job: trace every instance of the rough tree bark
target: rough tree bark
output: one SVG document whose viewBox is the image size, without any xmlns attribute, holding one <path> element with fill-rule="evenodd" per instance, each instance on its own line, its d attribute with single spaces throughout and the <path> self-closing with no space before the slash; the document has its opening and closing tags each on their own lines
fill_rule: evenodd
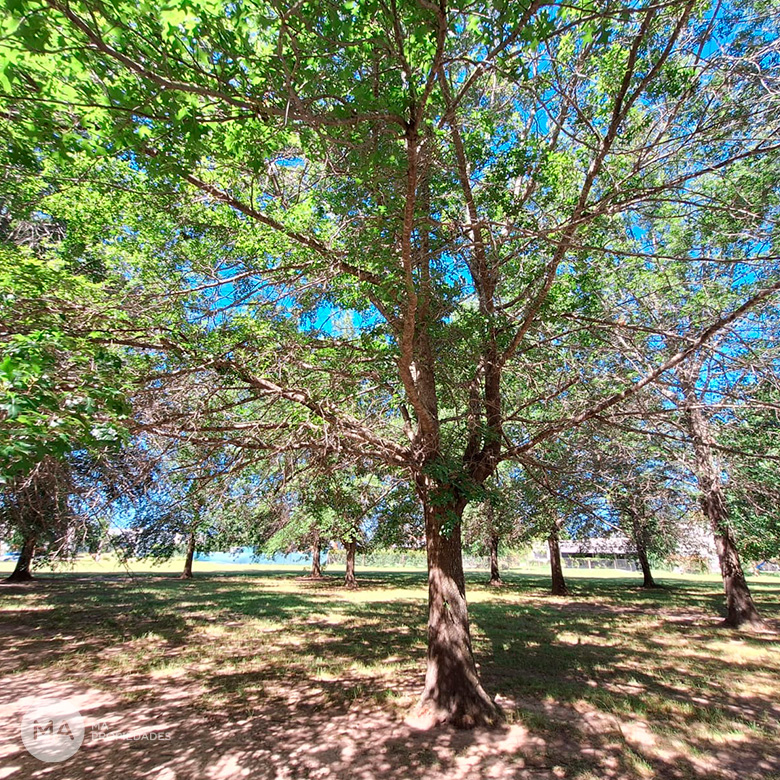
<svg viewBox="0 0 780 780">
<path fill-rule="evenodd" d="M 632 524 L 632 534 L 637 551 L 637 555 L 643 575 L 643 583 L 642 587 L 650 589 L 659 587 L 654 580 L 647 555 L 647 528 L 645 524 L 637 511 L 633 509 L 630 511 Z"/>
<path fill-rule="evenodd" d="M 311 547 L 312 553 L 312 560 L 310 577 L 313 579 L 322 579 L 323 577 L 321 566 L 321 556 L 322 544 L 318 533 L 317 533 Z"/>
<path fill-rule="evenodd" d="M 194 531 L 189 534 L 189 535 L 185 559 L 184 569 L 181 575 L 181 579 L 191 579 L 193 576 L 192 566 L 196 547 L 196 536 Z"/>
<path fill-rule="evenodd" d="M 420 714 L 431 717 L 436 723 L 447 722 L 460 728 L 494 724 L 501 717 L 498 708 L 481 686 L 472 650 L 465 592 L 465 581 L 463 569 L 460 519 L 466 502 L 441 506 L 424 505 L 429 582 L 429 608 L 427 669 L 424 688 L 419 708 Z"/>
<path fill-rule="evenodd" d="M 21 548 L 19 557 L 14 570 L 5 580 L 7 582 L 24 582 L 34 579 L 31 572 L 31 568 L 35 550 L 36 540 L 34 536 L 30 535 L 25 538 Z"/>
<path fill-rule="evenodd" d="M 551 594 L 557 596 L 564 596 L 568 595 L 568 589 L 564 578 L 559 543 L 559 528 L 556 522 L 548 538 L 548 544 L 550 556 L 551 574 Z"/>
<path fill-rule="evenodd" d="M 357 543 L 353 541 L 349 542 L 345 542 L 344 544 L 346 552 L 346 563 L 345 586 L 352 589 L 357 588 L 357 581 L 355 573 L 355 563 Z"/>
<path fill-rule="evenodd" d="M 495 586 L 499 586 L 503 584 L 500 575 L 498 560 L 499 537 L 497 533 L 492 533 L 490 539 L 490 577 L 489 584 Z"/>
<path fill-rule="evenodd" d="M 651 589 L 659 587 L 653 577 L 645 547 L 637 545 L 637 554 L 643 575 L 643 588 Z"/>
<path fill-rule="evenodd" d="M 723 494 L 720 475 L 712 451 L 712 440 L 708 423 L 695 395 L 695 386 L 692 379 L 683 383 L 686 394 L 685 416 L 694 449 L 696 474 L 700 492 L 700 503 L 704 514 L 712 527 L 726 596 L 727 615 L 724 623 L 729 626 L 737 627 L 746 623 L 761 624 L 761 618 L 754 603 L 744 575 L 728 519 L 728 513 Z"/>
</svg>

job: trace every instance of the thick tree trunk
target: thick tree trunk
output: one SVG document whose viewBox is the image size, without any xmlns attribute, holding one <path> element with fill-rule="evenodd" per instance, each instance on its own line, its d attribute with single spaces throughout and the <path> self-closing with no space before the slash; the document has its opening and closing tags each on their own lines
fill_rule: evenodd
<svg viewBox="0 0 780 780">
<path fill-rule="evenodd" d="M 746 623 L 761 624 L 762 620 L 752 598 L 741 564 L 731 531 L 726 525 L 720 525 L 721 534 L 715 534 L 715 540 L 726 597 L 727 609 L 726 625 L 737 627 Z"/>
<path fill-rule="evenodd" d="M 196 546 L 196 536 L 194 531 L 189 535 L 186 553 L 184 569 L 181 575 L 181 579 L 191 579 L 193 576 L 192 568 Z"/>
<path fill-rule="evenodd" d="M 728 513 L 723 495 L 720 477 L 712 452 L 712 441 L 707 421 L 696 399 L 693 382 L 689 381 L 686 388 L 686 414 L 689 430 L 694 447 L 697 479 L 700 491 L 700 502 L 704 515 L 708 519 L 713 532 L 726 596 L 727 615 L 725 625 L 737 627 L 746 623 L 761 624 L 761 619 L 747 584 L 728 520 Z"/>
<path fill-rule="evenodd" d="M 643 583 L 642 587 L 649 589 L 657 588 L 658 586 L 653 577 L 646 551 L 646 549 L 642 546 L 638 546 L 637 550 L 637 554 L 643 575 Z"/>
<path fill-rule="evenodd" d="M 492 533 L 490 539 L 490 578 L 489 585 L 498 586 L 502 584 L 499 568 L 498 557 L 499 537 L 497 533 Z"/>
<path fill-rule="evenodd" d="M 429 610 L 427 672 L 420 707 L 421 714 L 431 717 L 434 722 L 447 722 L 457 727 L 466 728 L 495 723 L 500 717 L 498 708 L 481 686 L 472 651 L 466 600 L 462 556 L 460 518 L 463 510 L 463 504 L 445 506 L 425 506 L 426 538 L 429 579 Z"/>
<path fill-rule="evenodd" d="M 321 566 L 321 553 L 322 547 L 319 535 L 318 533 L 312 545 L 312 551 L 311 578 L 315 579 L 319 579 L 323 578 Z"/>
<path fill-rule="evenodd" d="M 633 536 L 637 551 L 637 555 L 643 575 L 643 587 L 649 589 L 658 587 L 653 577 L 647 554 L 647 529 L 638 512 L 631 510 L 631 516 Z"/>
<path fill-rule="evenodd" d="M 22 582 L 29 581 L 33 579 L 31 568 L 35 550 L 36 540 L 34 536 L 28 536 L 24 541 L 21 548 L 19 557 L 14 570 L 5 580 L 7 582 Z"/>
<path fill-rule="evenodd" d="M 353 541 L 344 543 L 346 554 L 346 563 L 345 586 L 352 589 L 357 588 L 357 580 L 355 574 L 355 563 L 357 543 Z"/>
<path fill-rule="evenodd" d="M 548 544 L 550 556 L 551 574 L 551 594 L 557 596 L 564 596 L 568 595 L 568 589 L 564 578 L 561 558 L 557 524 L 548 538 Z"/>
</svg>

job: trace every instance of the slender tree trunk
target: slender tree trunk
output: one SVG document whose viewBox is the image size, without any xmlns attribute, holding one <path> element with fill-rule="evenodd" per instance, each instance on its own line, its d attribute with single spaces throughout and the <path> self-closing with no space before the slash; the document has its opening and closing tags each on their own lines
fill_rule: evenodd
<svg viewBox="0 0 780 780">
<path fill-rule="evenodd" d="M 321 553 L 322 547 L 319 534 L 318 532 L 312 545 L 312 553 L 311 578 L 315 579 L 319 579 L 323 578 L 321 566 Z"/>
<path fill-rule="evenodd" d="M 7 582 L 22 582 L 29 581 L 33 579 L 31 568 L 35 550 L 36 540 L 34 536 L 30 535 L 24 539 L 14 571 L 4 580 Z"/>
<path fill-rule="evenodd" d="M 97 548 L 93 556 L 95 561 L 97 562 L 101 561 L 104 544 L 105 538 L 104 534 L 101 534 L 100 539 L 99 537 Z"/>
<path fill-rule="evenodd" d="M 557 596 L 564 596 L 568 595 L 568 589 L 564 578 L 559 543 L 559 531 L 557 522 L 548 538 L 548 544 L 550 556 L 551 574 L 551 594 Z"/>
<path fill-rule="evenodd" d="M 355 574 L 355 563 L 357 543 L 353 541 L 344 543 L 346 554 L 346 563 L 345 586 L 352 589 L 357 588 L 357 580 Z"/>
<path fill-rule="evenodd" d="M 498 557 L 499 537 L 497 533 L 492 533 L 490 539 L 490 578 L 489 585 L 498 586 L 502 584 L 499 568 Z"/>
<path fill-rule="evenodd" d="M 464 505 L 460 503 L 455 505 L 433 506 L 425 505 L 426 541 L 429 578 L 429 610 L 427 672 L 420 707 L 421 714 L 431 716 L 435 722 L 447 722 L 461 728 L 492 724 L 500 718 L 498 708 L 481 686 L 473 655 L 469 628 L 462 557 L 460 518 Z"/>
<path fill-rule="evenodd" d="M 701 507 L 713 531 L 726 597 L 727 616 L 725 620 L 726 625 L 737 627 L 746 623 L 761 624 L 761 619 L 753 600 L 745 578 L 730 526 L 719 473 L 712 452 L 712 441 L 708 424 L 695 395 L 694 384 L 690 379 L 686 386 L 686 414 L 689 430 L 694 447 L 697 479 L 699 486 Z"/>
<path fill-rule="evenodd" d="M 189 535 L 186 553 L 184 569 L 181 575 L 181 579 L 191 579 L 193 575 L 192 569 L 194 556 L 196 548 L 196 535 L 193 530 Z"/>
<path fill-rule="evenodd" d="M 649 589 L 658 587 L 653 577 L 647 554 L 647 529 L 645 524 L 637 511 L 631 510 L 631 516 L 633 537 L 637 552 L 637 555 L 643 575 L 643 587 Z"/>
</svg>

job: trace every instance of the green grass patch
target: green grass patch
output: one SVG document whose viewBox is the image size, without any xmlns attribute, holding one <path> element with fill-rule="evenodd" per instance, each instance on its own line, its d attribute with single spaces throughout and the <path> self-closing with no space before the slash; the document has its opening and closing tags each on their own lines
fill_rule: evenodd
<svg viewBox="0 0 780 780">
<path fill-rule="evenodd" d="M 304 707 L 321 714 L 377 709 L 402 717 L 413 708 L 424 674 L 427 610 L 424 572 L 363 571 L 358 591 L 341 588 L 339 572 L 318 583 L 296 577 L 289 571 L 198 572 L 192 581 L 181 581 L 170 571 L 130 575 L 87 572 L 50 574 L 29 585 L 0 587 L 0 611 L 15 652 L 6 654 L 5 671 L 10 679 L 31 672 L 59 673 L 117 695 L 133 706 L 160 699 L 161 692 L 187 687 L 195 712 L 236 719 L 251 717 L 267 708 Z M 605 755 L 619 761 L 610 776 L 644 779 L 676 757 L 677 777 L 721 776 L 712 756 L 730 744 L 752 756 L 775 755 L 780 697 L 780 654 L 775 633 L 748 634 L 720 628 L 716 619 L 723 602 L 719 582 L 710 576 L 665 576 L 663 590 L 643 592 L 636 577 L 570 573 L 572 596 L 566 600 L 547 596 L 547 578 L 537 574 L 510 572 L 502 589 L 487 587 L 484 573 L 469 574 L 468 592 L 475 653 L 486 688 L 500 700 L 509 722 L 549 745 L 563 741 L 553 760 L 566 777 L 605 776 Z M 754 577 L 750 583 L 760 609 L 770 621 L 780 617 L 780 580 Z M 427 745 L 415 759 L 421 767 L 438 766 L 437 753 Z"/>
</svg>

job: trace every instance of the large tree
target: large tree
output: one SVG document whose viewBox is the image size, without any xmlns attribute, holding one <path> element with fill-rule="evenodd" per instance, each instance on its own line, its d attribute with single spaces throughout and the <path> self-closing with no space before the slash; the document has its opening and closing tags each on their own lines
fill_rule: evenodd
<svg viewBox="0 0 780 780">
<path fill-rule="evenodd" d="M 428 667 L 421 705 L 435 719 L 466 725 L 495 721 L 497 709 L 480 684 L 471 647 L 461 552 L 460 520 L 464 507 L 501 460 L 521 457 L 544 440 L 606 412 L 677 365 L 716 332 L 780 287 L 759 268 L 742 298 L 686 332 L 681 350 L 663 356 L 644 372 L 601 376 L 600 341 L 566 319 L 574 313 L 614 321 L 621 315 L 600 294 L 606 283 L 627 289 L 638 266 L 662 272 L 669 259 L 646 240 L 648 225 L 699 199 L 698 181 L 726 179 L 737 164 L 763 163 L 777 152 L 777 95 L 771 88 L 772 6 L 761 1 L 741 4 L 591 2 L 315 2 L 293 5 L 192 0 L 156 8 L 123 0 L 14 0 L 2 25 L 2 109 L 17 129 L 16 146 L 126 159 L 150 181 L 150 224 L 173 224 L 157 258 L 159 274 L 200 305 L 169 350 L 175 363 L 244 393 L 259 447 L 272 437 L 329 453 L 347 449 L 407 472 L 423 504 L 429 571 Z M 178 241 L 201 248 L 192 255 L 169 251 Z M 697 253 L 688 247 L 676 259 L 683 263 Z"/>
</svg>

